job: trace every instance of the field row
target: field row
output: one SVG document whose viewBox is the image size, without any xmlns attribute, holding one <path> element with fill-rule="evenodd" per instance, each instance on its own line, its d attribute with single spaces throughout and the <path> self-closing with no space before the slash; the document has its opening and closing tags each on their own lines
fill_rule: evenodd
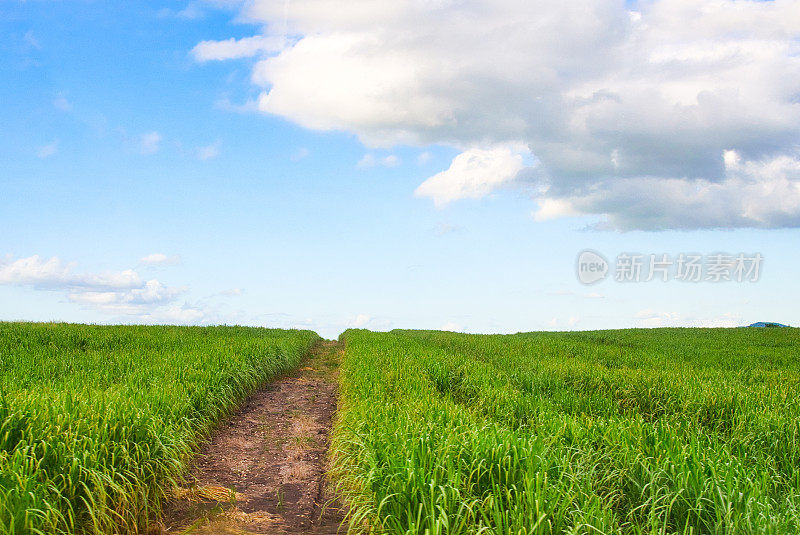
<svg viewBox="0 0 800 535">
<path fill-rule="evenodd" d="M 346 332 L 340 412 L 333 449 L 337 482 L 351 506 L 352 525 L 389 533 L 800 533 L 800 345 L 796 329 L 662 329 L 571 333 L 535 333 L 506 336 L 484 336 L 420 331 Z"/>
<path fill-rule="evenodd" d="M 200 438 L 219 420 L 255 389 L 269 381 L 275 374 L 294 368 L 319 336 L 309 331 L 288 331 L 232 327 L 102 327 L 98 326 L 0 323 L 0 533 L 12 534 L 33 533 L 50 534 L 84 532 L 97 533 L 137 532 L 157 516 L 164 497 L 170 492 Z"/>
</svg>

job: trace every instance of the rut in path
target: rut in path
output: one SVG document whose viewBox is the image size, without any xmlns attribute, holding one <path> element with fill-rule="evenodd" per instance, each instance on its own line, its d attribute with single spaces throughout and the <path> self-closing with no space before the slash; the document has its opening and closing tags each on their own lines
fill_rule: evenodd
<svg viewBox="0 0 800 535">
<path fill-rule="evenodd" d="M 347 530 L 342 525 L 343 512 L 327 489 L 325 475 L 330 430 L 336 407 L 336 375 L 341 349 L 336 342 L 321 342 L 295 372 L 282 377 L 250 397 L 235 415 L 221 426 L 201 449 L 186 478 L 193 483 L 165 506 L 164 522 L 154 531 L 166 534 L 192 533 L 197 534 L 265 534 L 302 533 L 330 534 L 343 533 Z"/>
</svg>

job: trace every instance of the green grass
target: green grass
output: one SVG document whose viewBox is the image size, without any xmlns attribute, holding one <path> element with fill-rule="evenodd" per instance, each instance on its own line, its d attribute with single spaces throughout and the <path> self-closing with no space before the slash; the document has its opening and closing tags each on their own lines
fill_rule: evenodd
<svg viewBox="0 0 800 535">
<path fill-rule="evenodd" d="M 182 472 L 199 439 L 211 430 L 215 423 L 255 389 L 279 373 L 293 368 L 319 336 L 312 332 L 233 327 L 188 327 L 98 326 L 55 324 L 0 323 L 0 533 L 136 533 L 157 515 L 162 501 Z"/>
<path fill-rule="evenodd" d="M 352 526 L 358 530 L 392 533 L 448 534 L 469 533 L 529 534 L 534 533 L 800 533 L 800 332 L 796 329 L 662 329 L 567 333 L 535 333 L 506 336 L 482 336 L 423 331 L 370 332 L 357 330 L 345 332 L 346 350 L 341 370 L 340 412 L 333 437 L 334 477 L 350 508 Z"/>
</svg>

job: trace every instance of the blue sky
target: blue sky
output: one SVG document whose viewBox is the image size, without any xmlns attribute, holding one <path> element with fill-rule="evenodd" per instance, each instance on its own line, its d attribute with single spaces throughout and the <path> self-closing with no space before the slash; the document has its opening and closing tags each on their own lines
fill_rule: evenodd
<svg viewBox="0 0 800 535">
<path fill-rule="evenodd" d="M 595 21 L 590 38 L 575 13 L 558 11 L 532 44 L 526 29 L 492 34 L 509 21 L 539 21 L 513 2 L 437 4 L 436 10 L 481 11 L 464 27 L 439 23 L 447 13 L 430 13 L 430 28 L 398 3 L 372 2 L 360 9 L 296 2 L 4 2 L 0 9 L 0 226 L 0 319 L 111 323 L 222 323 L 311 328 L 329 337 L 346 328 L 443 328 L 477 333 L 674 325 L 732 326 L 763 320 L 797 324 L 800 200 L 797 123 L 800 81 L 797 51 L 798 17 L 787 2 L 748 6 L 746 33 L 731 5 L 707 4 L 702 47 L 668 22 L 706 3 L 659 0 L 641 8 L 626 2 L 591 2 L 587 19 Z M 575 272 L 576 254 L 589 247 L 612 260 L 620 253 L 762 253 L 765 263 L 758 283 L 660 282 L 579 284 Z M 474 31 L 487 33 L 479 51 L 460 38 Z M 646 84 L 653 72 L 662 73 L 657 89 Z M 778 71 L 782 86 L 770 84 Z"/>
</svg>

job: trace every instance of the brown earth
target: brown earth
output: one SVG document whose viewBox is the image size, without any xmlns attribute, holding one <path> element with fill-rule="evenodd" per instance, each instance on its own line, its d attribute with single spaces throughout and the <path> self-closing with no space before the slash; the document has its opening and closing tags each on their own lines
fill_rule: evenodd
<svg viewBox="0 0 800 535">
<path fill-rule="evenodd" d="M 335 342 L 321 342 L 311 353 L 296 372 L 278 379 L 250 397 L 230 419 L 219 427 L 202 447 L 187 475 L 187 487 L 179 490 L 174 500 L 166 504 L 162 522 L 152 528 L 151 532 L 166 534 L 282 534 L 299 533 L 328 534 L 345 533 L 343 508 L 333 499 L 325 478 L 330 431 L 337 403 L 336 376 L 341 349 Z"/>
</svg>

